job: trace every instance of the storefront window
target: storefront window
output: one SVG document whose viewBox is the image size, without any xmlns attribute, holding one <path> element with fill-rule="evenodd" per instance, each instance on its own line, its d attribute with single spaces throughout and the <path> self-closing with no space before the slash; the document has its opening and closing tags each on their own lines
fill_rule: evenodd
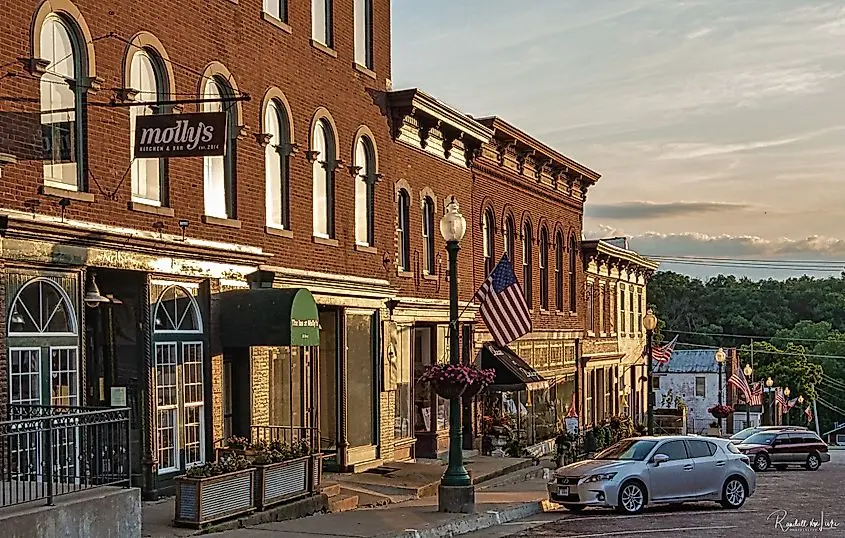
<svg viewBox="0 0 845 538">
<path fill-rule="evenodd" d="M 337 372 L 337 340 L 338 320 L 337 311 L 319 311 L 320 331 L 319 367 L 320 381 L 320 426 L 321 448 L 326 449 L 335 449 L 337 440 L 337 412 L 338 402 L 337 397 L 338 393 Z"/>
<path fill-rule="evenodd" d="M 347 314 L 346 319 L 347 360 L 348 366 L 347 378 L 348 386 L 348 440 L 351 447 L 374 445 L 375 441 L 374 429 L 375 417 L 375 388 L 373 334 L 373 314 L 369 313 L 363 314 Z"/>
<path fill-rule="evenodd" d="M 304 396 L 302 355 L 298 347 L 284 347 L 275 349 L 270 352 L 270 395 L 270 424 L 278 426 L 303 426 L 303 397 Z"/>
<path fill-rule="evenodd" d="M 450 351 L 448 326 L 441 325 L 437 327 L 437 362 L 442 363 L 448 363 L 450 359 Z M 449 401 L 442 398 L 435 398 L 437 405 L 437 426 L 438 430 L 448 430 L 449 426 Z"/>
<path fill-rule="evenodd" d="M 411 421 L 411 363 L 412 359 L 411 350 L 411 338 L 413 330 L 411 326 L 399 326 L 396 332 L 396 337 L 391 350 L 393 355 L 389 357 L 391 364 L 391 375 L 393 379 L 395 388 L 394 395 L 394 439 L 404 439 L 412 436 Z"/>
</svg>

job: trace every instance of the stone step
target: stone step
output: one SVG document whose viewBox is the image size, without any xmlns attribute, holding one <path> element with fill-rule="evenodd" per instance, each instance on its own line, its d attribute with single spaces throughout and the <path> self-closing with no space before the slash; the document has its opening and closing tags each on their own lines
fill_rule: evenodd
<svg viewBox="0 0 845 538">
<path fill-rule="evenodd" d="M 364 508 L 382 506 L 396 502 L 390 496 L 362 488 L 348 486 L 344 485 L 341 489 L 342 494 L 357 495 L 358 497 L 358 508 Z"/>
<path fill-rule="evenodd" d="M 328 512 L 332 513 L 345 512 L 355 510 L 358 506 L 359 497 L 355 494 L 349 494 L 341 493 L 341 494 L 328 498 Z"/>
<path fill-rule="evenodd" d="M 332 482 L 323 482 L 320 487 L 320 493 L 324 494 L 328 497 L 333 497 L 339 495 L 341 492 L 341 488 L 340 484 Z"/>
</svg>

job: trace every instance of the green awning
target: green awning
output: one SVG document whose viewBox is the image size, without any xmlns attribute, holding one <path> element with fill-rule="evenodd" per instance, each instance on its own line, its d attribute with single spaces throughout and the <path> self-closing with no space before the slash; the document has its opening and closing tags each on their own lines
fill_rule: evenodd
<svg viewBox="0 0 845 538">
<path fill-rule="evenodd" d="M 220 330 L 222 345 L 228 347 L 277 346 L 319 346 L 319 321 L 317 305 L 310 291 L 303 288 L 295 289 L 264 288 L 223 292 L 220 297 Z"/>
</svg>

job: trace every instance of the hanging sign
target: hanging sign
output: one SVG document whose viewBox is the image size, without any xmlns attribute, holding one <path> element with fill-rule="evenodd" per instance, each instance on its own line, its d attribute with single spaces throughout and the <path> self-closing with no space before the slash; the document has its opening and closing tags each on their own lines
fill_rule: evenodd
<svg viewBox="0 0 845 538">
<path fill-rule="evenodd" d="M 205 113 L 159 114 L 136 116 L 134 151 L 134 158 L 162 158 L 212 156 L 223 156 L 225 151 L 227 117 L 225 112 Z"/>
</svg>

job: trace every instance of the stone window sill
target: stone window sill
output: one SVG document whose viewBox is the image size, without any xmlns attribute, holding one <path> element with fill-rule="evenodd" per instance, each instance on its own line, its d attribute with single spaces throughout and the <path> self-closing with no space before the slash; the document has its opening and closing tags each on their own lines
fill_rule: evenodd
<svg viewBox="0 0 845 538">
<path fill-rule="evenodd" d="M 41 188 L 41 194 L 44 195 L 59 198 L 66 198 L 72 200 L 89 203 L 95 202 L 96 198 L 93 193 L 70 190 L 43 185 Z"/>
<path fill-rule="evenodd" d="M 397 271 L 397 276 L 401 278 L 409 278 L 407 279 L 413 278 L 413 273 L 410 271 L 401 270 L 401 269 Z"/>
<path fill-rule="evenodd" d="M 334 58 L 337 58 L 337 53 L 334 49 L 316 40 L 312 39 L 311 42 L 312 47 Z"/>
<path fill-rule="evenodd" d="M 356 62 L 353 62 L 353 69 L 362 74 L 376 81 L 377 76 L 374 71 Z"/>
<path fill-rule="evenodd" d="M 425 280 L 434 281 L 438 281 L 439 279 L 438 275 L 434 274 L 424 274 L 423 277 Z"/>
<path fill-rule="evenodd" d="M 314 244 L 337 247 L 339 244 L 338 240 L 336 239 L 324 237 L 313 236 L 312 241 Z"/>
<path fill-rule="evenodd" d="M 375 247 L 370 245 L 358 244 L 356 243 L 354 249 L 359 252 L 362 252 L 372 254 L 377 254 L 379 250 Z"/>
<path fill-rule="evenodd" d="M 140 202 L 132 201 L 128 203 L 128 208 L 132 211 L 150 214 L 165 217 L 174 217 L 174 209 L 167 207 L 157 206 Z"/>
<path fill-rule="evenodd" d="M 280 237 L 289 238 L 293 238 L 294 235 L 292 231 L 287 229 L 276 227 L 269 226 L 265 226 L 265 233 L 275 236 Z"/>
<path fill-rule="evenodd" d="M 241 227 L 241 221 L 234 219 L 222 218 L 206 215 L 202 215 L 202 222 L 206 224 L 226 227 L 240 229 Z"/>
<path fill-rule="evenodd" d="M 292 29 L 289 24 L 266 12 L 262 11 L 261 18 L 265 21 L 279 29 L 288 34 L 292 34 Z"/>
</svg>

